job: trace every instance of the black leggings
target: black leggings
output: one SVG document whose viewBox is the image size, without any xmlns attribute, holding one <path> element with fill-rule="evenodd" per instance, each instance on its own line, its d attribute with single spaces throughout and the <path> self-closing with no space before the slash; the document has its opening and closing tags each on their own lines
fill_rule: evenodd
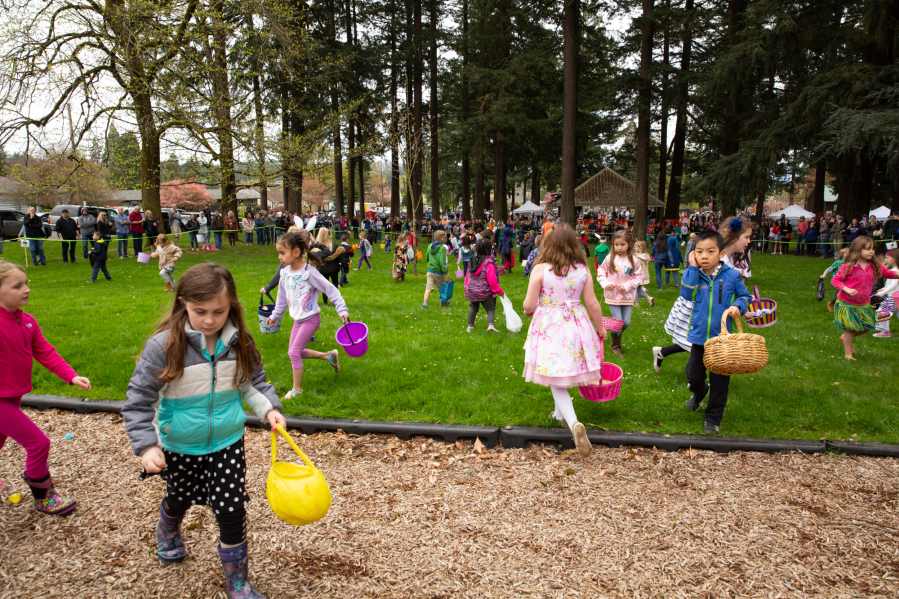
<svg viewBox="0 0 899 599">
<path fill-rule="evenodd" d="M 687 352 L 689 351 L 677 344 L 673 344 L 673 345 L 662 348 L 660 352 L 663 358 L 667 358 L 671 355 L 678 353 Z"/>
<path fill-rule="evenodd" d="M 240 545 L 246 541 L 246 508 L 242 506 L 234 511 L 216 516 L 220 534 L 220 541 L 222 545 Z M 166 515 L 174 520 L 181 521 L 191 505 L 189 502 L 180 503 L 168 496 L 163 499 L 163 508 Z"/>
<path fill-rule="evenodd" d="M 480 302 L 472 301 L 470 303 L 470 310 L 468 320 L 468 325 L 473 327 L 480 306 L 483 305 L 487 315 L 488 324 L 492 325 L 495 321 L 496 298 L 492 297 Z"/>
<path fill-rule="evenodd" d="M 337 287 L 339 283 L 340 271 L 339 267 L 338 270 L 334 272 L 327 274 L 322 275 L 328 280 L 336 287 Z M 323 293 L 324 303 L 326 306 L 328 302 L 327 297 Z"/>
</svg>

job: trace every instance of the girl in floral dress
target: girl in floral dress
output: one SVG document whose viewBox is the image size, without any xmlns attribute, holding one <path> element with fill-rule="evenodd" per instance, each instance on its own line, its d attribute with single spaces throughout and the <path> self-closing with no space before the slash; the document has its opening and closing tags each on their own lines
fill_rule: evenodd
<svg viewBox="0 0 899 599">
<path fill-rule="evenodd" d="M 556 224 L 551 235 L 544 238 L 539 258 L 532 271 L 524 306 L 525 315 L 533 317 L 525 344 L 525 365 L 523 375 L 526 381 L 550 387 L 556 408 L 552 415 L 560 422 L 564 421 L 571 430 L 580 456 L 587 457 L 593 452 L 585 428 L 577 419 L 568 389 L 600 378 L 603 353 L 602 341 L 606 337 L 601 306 L 595 295 L 592 280 L 579 239 L 570 226 Z"/>
<path fill-rule="evenodd" d="M 405 275 L 408 265 L 408 249 L 407 238 L 405 234 L 401 234 L 397 240 L 395 248 L 395 255 L 392 273 L 395 282 L 400 282 L 404 280 Z"/>
</svg>

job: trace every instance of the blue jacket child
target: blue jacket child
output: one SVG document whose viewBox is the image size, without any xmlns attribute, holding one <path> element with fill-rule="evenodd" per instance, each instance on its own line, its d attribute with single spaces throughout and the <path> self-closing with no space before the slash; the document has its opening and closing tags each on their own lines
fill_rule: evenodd
<svg viewBox="0 0 899 599">
<path fill-rule="evenodd" d="M 680 296 L 693 302 L 687 339 L 692 345 L 686 371 L 689 389 L 693 394 L 684 407 L 690 411 L 699 411 L 707 394 L 709 398 L 705 411 L 705 422 L 704 433 L 716 433 L 720 426 L 726 406 L 730 377 L 709 372 L 709 384 L 706 384 L 706 369 L 703 361 L 706 341 L 720 334 L 722 316 L 730 307 L 737 307 L 741 315 L 747 312 L 751 297 L 738 271 L 721 262 L 713 275 L 708 275 L 696 266 L 689 266 L 685 271 L 681 282 Z M 731 325 L 728 321 L 728 331 Z"/>
</svg>

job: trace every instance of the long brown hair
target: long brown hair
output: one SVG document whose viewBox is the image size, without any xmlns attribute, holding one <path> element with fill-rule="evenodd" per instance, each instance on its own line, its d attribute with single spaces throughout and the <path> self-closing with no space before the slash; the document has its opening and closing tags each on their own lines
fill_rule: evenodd
<svg viewBox="0 0 899 599">
<path fill-rule="evenodd" d="M 875 247 L 875 243 L 872 237 L 864 236 L 858 236 L 851 244 L 843 267 L 846 273 L 851 273 L 861 257 L 860 254 L 863 249 L 871 249 Z M 872 267 L 875 276 L 875 280 L 881 279 L 881 272 L 875 256 L 869 263 Z"/>
<path fill-rule="evenodd" d="M 742 226 L 735 229 L 730 226 L 733 221 L 738 219 L 732 216 L 724 219 L 719 225 L 718 230 L 724 236 L 724 248 L 734 244 L 740 237 L 748 231 L 751 232 L 752 228 L 752 224 L 748 221 L 739 220 Z"/>
<path fill-rule="evenodd" d="M 557 223 L 542 240 L 540 254 L 536 262 L 538 264 L 548 264 L 556 275 L 563 276 L 570 268 L 586 264 L 582 243 L 575 232 L 569 225 Z"/>
<path fill-rule="evenodd" d="M 610 265 L 612 272 L 617 273 L 617 267 L 615 264 L 614 256 L 617 255 L 614 248 L 614 243 L 616 239 L 622 239 L 628 244 L 627 256 L 630 263 L 632 272 L 636 272 L 636 268 L 634 252 L 634 241 L 630 233 L 625 230 L 621 230 L 612 235 L 612 243 Z"/>
<path fill-rule="evenodd" d="M 230 304 L 229 319 L 237 330 L 237 342 L 232 345 L 237 357 L 237 367 L 232 383 L 236 387 L 250 380 L 250 376 L 261 364 L 261 357 L 243 319 L 244 310 L 238 299 L 234 278 L 227 269 L 217 263 L 201 263 L 190 268 L 178 279 L 174 292 L 175 299 L 171 311 L 158 324 L 154 335 L 164 331 L 170 332 L 165 349 L 166 364 L 164 369 L 157 379 L 169 382 L 178 379 L 183 375 L 186 355 L 187 339 L 185 325 L 188 321 L 187 302 L 198 303 L 213 300 L 226 289 Z"/>
</svg>

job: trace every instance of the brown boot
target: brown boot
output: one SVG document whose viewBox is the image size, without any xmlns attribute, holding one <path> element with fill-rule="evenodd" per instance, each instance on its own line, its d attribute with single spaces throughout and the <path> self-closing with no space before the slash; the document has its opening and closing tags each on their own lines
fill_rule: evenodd
<svg viewBox="0 0 899 599">
<path fill-rule="evenodd" d="M 621 343 L 621 333 L 611 332 L 612 346 L 612 351 L 614 355 L 621 356 L 623 355 Z"/>
<path fill-rule="evenodd" d="M 166 282 L 165 290 L 163 291 L 168 292 L 170 292 L 174 289 L 173 288 L 171 284 L 172 283 Z"/>
<path fill-rule="evenodd" d="M 835 309 L 835 304 L 833 301 L 829 301 L 827 304 L 827 308 L 829 312 L 833 313 Z"/>
</svg>

